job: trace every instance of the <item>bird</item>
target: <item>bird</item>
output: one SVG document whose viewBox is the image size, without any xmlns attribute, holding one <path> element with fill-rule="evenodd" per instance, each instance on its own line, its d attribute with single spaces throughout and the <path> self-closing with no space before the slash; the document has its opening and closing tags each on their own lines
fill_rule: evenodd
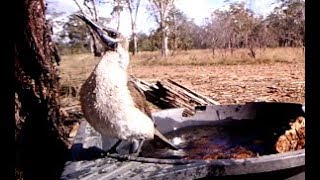
<svg viewBox="0 0 320 180">
<path fill-rule="evenodd" d="M 79 91 L 81 108 L 88 123 L 98 132 L 105 137 L 115 138 L 119 140 L 106 152 L 111 153 L 117 153 L 117 147 L 123 140 L 132 142 L 131 146 L 129 150 L 129 154 L 139 155 L 142 146 L 145 140 L 157 140 L 169 148 L 175 150 L 180 149 L 175 145 L 160 132 L 156 126 L 149 107 L 147 106 L 146 99 L 142 92 L 138 89 L 134 82 L 130 80 L 127 70 L 130 61 L 128 49 L 129 45 L 128 40 L 119 32 L 111 28 L 103 27 L 82 14 L 74 14 L 92 29 L 101 41 L 106 51 L 89 76 L 82 85 Z"/>
</svg>

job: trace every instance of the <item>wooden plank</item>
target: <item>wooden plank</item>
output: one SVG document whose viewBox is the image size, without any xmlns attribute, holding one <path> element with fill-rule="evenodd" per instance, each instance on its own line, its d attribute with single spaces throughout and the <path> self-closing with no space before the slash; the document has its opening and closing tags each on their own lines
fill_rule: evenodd
<svg viewBox="0 0 320 180">
<path fill-rule="evenodd" d="M 221 104 L 219 102 L 212 100 L 212 99 L 198 93 L 197 93 L 194 91 L 190 89 L 189 89 L 182 85 L 170 79 L 168 79 L 168 83 L 169 82 L 189 92 L 194 95 L 199 97 L 199 99 L 202 99 L 211 104 L 217 105 Z"/>
<path fill-rule="evenodd" d="M 194 114 L 194 107 L 197 106 L 207 105 L 211 104 L 218 105 L 219 103 L 215 101 L 210 98 L 200 94 L 170 79 L 163 81 L 158 81 L 155 83 L 149 83 L 133 76 L 129 79 L 144 93 L 148 101 L 161 109 L 172 108 L 186 108 L 184 115 L 190 115 Z"/>
</svg>

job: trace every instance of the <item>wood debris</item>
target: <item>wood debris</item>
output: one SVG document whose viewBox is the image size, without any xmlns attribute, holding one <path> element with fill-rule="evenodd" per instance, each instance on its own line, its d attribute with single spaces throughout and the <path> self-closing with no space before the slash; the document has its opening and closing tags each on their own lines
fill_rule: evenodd
<svg viewBox="0 0 320 180">
<path fill-rule="evenodd" d="M 299 116 L 294 122 L 290 124 L 291 128 L 292 129 L 286 130 L 284 134 L 279 137 L 278 140 L 275 145 L 277 152 L 281 153 L 298 150 L 305 148 L 305 118 L 301 116 Z"/>
<path fill-rule="evenodd" d="M 162 109 L 171 108 L 182 108 L 180 107 L 186 108 L 182 116 L 192 116 L 195 112 L 194 107 L 197 106 L 209 105 L 211 104 L 218 105 L 219 103 L 215 101 L 210 98 L 200 94 L 170 79 L 162 81 L 158 81 L 154 84 L 149 83 L 137 78 L 133 76 L 130 80 L 134 82 L 139 89 L 144 93 L 148 101 Z"/>
</svg>

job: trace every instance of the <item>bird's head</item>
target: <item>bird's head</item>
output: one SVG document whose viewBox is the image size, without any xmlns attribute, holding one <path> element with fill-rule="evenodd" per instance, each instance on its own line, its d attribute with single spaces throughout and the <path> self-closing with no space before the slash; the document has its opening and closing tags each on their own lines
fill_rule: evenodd
<svg viewBox="0 0 320 180">
<path fill-rule="evenodd" d="M 116 51 L 119 46 L 120 46 L 125 50 L 127 51 L 129 47 L 129 43 L 127 38 L 126 38 L 119 32 L 111 28 L 105 27 L 103 27 L 99 25 L 95 22 L 93 21 L 89 18 L 82 14 L 76 13 L 78 14 L 74 14 L 89 26 L 88 27 L 94 31 L 102 42 L 103 45 L 107 50 Z"/>
</svg>

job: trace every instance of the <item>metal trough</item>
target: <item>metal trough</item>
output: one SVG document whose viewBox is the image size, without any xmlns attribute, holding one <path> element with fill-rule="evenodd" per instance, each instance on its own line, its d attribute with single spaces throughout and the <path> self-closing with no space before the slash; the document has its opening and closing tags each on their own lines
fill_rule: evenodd
<svg viewBox="0 0 320 180">
<path fill-rule="evenodd" d="M 112 145 L 117 140 L 104 138 L 96 132 L 84 121 L 81 125 L 72 148 L 72 159 L 65 164 L 65 168 L 60 179 L 166 179 L 204 179 L 213 177 L 216 179 L 236 179 L 240 178 L 255 179 L 262 177 L 266 177 L 280 179 L 305 179 L 304 175 L 305 167 L 305 151 L 304 149 L 291 152 L 268 154 L 257 157 L 244 159 L 193 160 L 175 159 L 171 158 L 164 159 L 149 157 L 141 157 L 131 160 L 126 160 L 115 157 L 101 157 L 101 153 Z M 196 107 L 197 113 L 191 117 L 182 117 L 183 108 L 170 109 L 157 112 L 152 114 L 159 129 L 164 133 L 169 133 L 187 127 L 202 125 L 217 124 L 232 124 L 236 123 L 241 124 L 242 120 L 252 119 L 252 129 L 262 125 L 266 128 L 272 128 L 288 123 L 288 119 L 294 119 L 298 116 L 304 116 L 304 106 L 300 104 L 288 103 L 277 103 L 254 102 L 250 103 L 235 105 L 215 105 Z M 127 143 L 123 143 L 119 148 L 120 153 L 126 153 L 126 149 Z"/>
</svg>

